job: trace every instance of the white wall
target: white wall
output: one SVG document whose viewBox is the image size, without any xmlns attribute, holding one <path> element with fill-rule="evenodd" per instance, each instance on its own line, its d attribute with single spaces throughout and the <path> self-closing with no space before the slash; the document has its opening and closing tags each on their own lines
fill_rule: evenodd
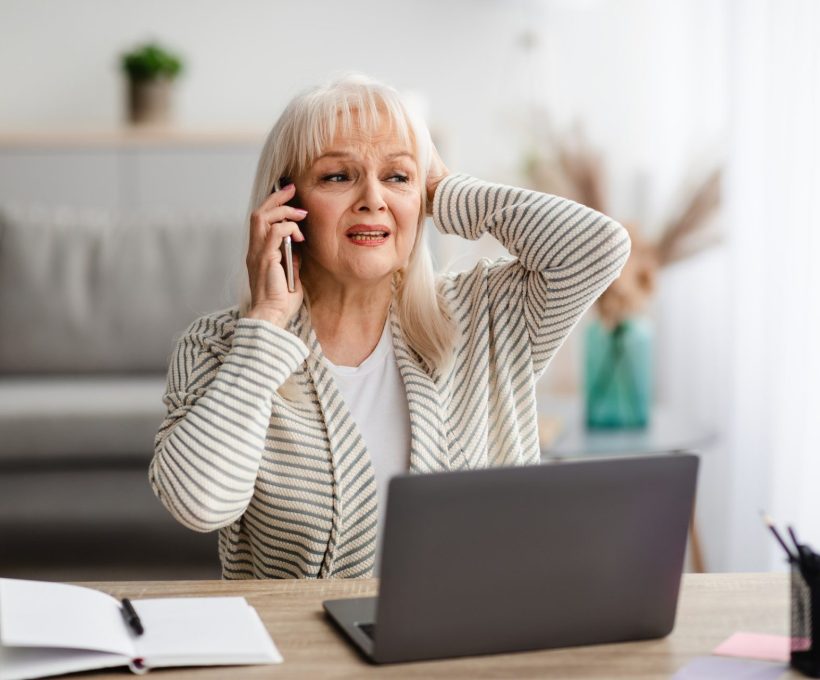
<svg viewBox="0 0 820 680">
<path fill-rule="evenodd" d="M 533 61 L 536 81 L 546 83 L 536 96 L 552 112 L 557 129 L 568 129 L 574 120 L 581 119 L 591 142 L 607 158 L 609 211 L 617 220 L 636 220 L 647 235 L 658 235 L 680 209 L 689 191 L 727 153 L 726 134 L 729 111 L 729 6 L 726 2 L 626 0 L 615 2 L 589 0 L 584 2 L 538 3 L 533 5 L 534 23 L 544 28 Z M 655 322 L 656 399 L 702 433 L 716 435 L 713 443 L 703 450 L 698 498 L 698 521 L 708 569 L 719 570 L 766 568 L 745 546 L 727 546 L 734 498 L 728 490 L 735 473 L 723 433 L 728 416 L 726 312 L 729 302 L 725 247 L 663 271 L 651 316 Z M 563 389 L 577 377 L 583 324 L 570 336 L 545 383 Z"/>
<path fill-rule="evenodd" d="M 0 4 L 0 80 L 5 88 L 0 103 L 0 127 L 115 124 L 123 118 L 123 87 L 117 56 L 142 41 L 154 37 L 183 55 L 188 67 L 176 93 L 177 119 L 182 124 L 269 127 L 294 93 L 339 71 L 362 70 L 403 89 L 422 92 L 429 101 L 431 123 L 447 135 L 449 153 L 458 167 L 482 176 L 501 178 L 515 165 L 518 153 L 495 123 L 499 110 L 516 103 L 517 93 L 498 98 L 507 81 L 516 37 L 524 23 L 523 2 L 418 1 L 398 3 L 352 0 L 344 3 L 251 0 L 229 3 L 210 0 L 3 0 Z"/>
<path fill-rule="evenodd" d="M 650 0 L 551 0 L 418 0 L 403 3 L 351 0 L 345 3 L 248 0 L 232 3 L 203 0 L 4 0 L 0 1 L 0 79 L 0 128 L 114 125 L 124 118 L 124 84 L 117 65 L 120 53 L 152 37 L 182 54 L 188 66 L 176 93 L 176 119 L 181 125 L 269 127 L 293 93 L 338 71 L 362 70 L 426 99 L 431 124 L 452 167 L 490 179 L 516 181 L 530 130 L 529 104 L 547 106 L 560 130 L 576 119 L 583 120 L 593 142 L 607 156 L 612 214 L 619 218 L 640 218 L 655 232 L 679 198 L 681 179 L 700 170 L 719 150 L 726 110 L 724 3 L 705 0 L 656 3 Z M 525 32 L 536 35 L 536 47 L 528 52 L 520 46 Z"/>
<path fill-rule="evenodd" d="M 520 181 L 520 164 L 531 131 L 530 105 L 547 107 L 560 131 L 577 119 L 582 119 L 592 142 L 607 158 L 610 210 L 615 219 L 639 219 L 649 234 L 656 234 L 679 206 L 685 189 L 722 153 L 728 106 L 727 3 L 708 0 L 551 0 L 416 0 L 404 3 L 352 0 L 345 3 L 189 0 L 0 0 L 0 130 L 26 126 L 116 125 L 123 117 L 122 79 L 118 71 L 118 54 L 140 41 L 155 37 L 183 55 L 188 67 L 176 93 L 179 124 L 269 127 L 292 94 L 340 70 L 362 70 L 426 99 L 430 123 L 451 169 L 505 182 Z M 656 311 L 659 397 L 709 427 L 721 428 L 726 406 L 720 387 L 725 350 L 721 322 L 726 282 L 720 251 L 664 274 Z M 728 554 L 725 518 L 733 499 L 725 493 L 732 472 L 724 452 L 717 450 L 704 464 L 699 507 L 710 568 L 742 569 L 745 565 L 741 548 Z M 549 372 L 544 384 L 571 387 L 578 376 L 580 327 L 570 338 Z M 440 258 L 445 261 L 462 248 L 439 242 Z M 524 33 L 532 33 L 536 44 L 529 52 L 520 46 Z M 466 266 L 475 253 L 459 261 Z M 500 252 L 485 244 L 484 252 Z"/>
</svg>

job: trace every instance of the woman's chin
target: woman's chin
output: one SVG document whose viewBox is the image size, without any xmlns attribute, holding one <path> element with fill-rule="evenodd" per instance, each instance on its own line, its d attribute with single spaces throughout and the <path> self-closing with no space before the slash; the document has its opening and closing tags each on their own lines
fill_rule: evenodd
<svg viewBox="0 0 820 680">
<path fill-rule="evenodd" d="M 358 279 L 365 281 L 376 281 L 391 276 L 393 272 L 400 268 L 402 264 L 394 254 L 390 254 L 383 252 L 380 253 L 371 251 L 356 259 L 350 263 L 350 269 L 353 276 Z"/>
<path fill-rule="evenodd" d="M 354 278 L 362 282 L 377 283 L 385 279 L 391 278 L 394 272 L 400 268 L 400 264 L 390 262 L 377 265 L 374 262 L 373 266 L 356 267 L 352 273 Z"/>
</svg>

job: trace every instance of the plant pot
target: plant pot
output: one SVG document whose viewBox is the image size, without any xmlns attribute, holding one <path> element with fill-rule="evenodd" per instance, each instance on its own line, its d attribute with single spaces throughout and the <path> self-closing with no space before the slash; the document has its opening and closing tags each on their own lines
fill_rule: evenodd
<svg viewBox="0 0 820 680">
<path fill-rule="evenodd" d="M 586 424 L 589 429 L 622 429 L 646 427 L 649 423 L 652 375 L 652 338 L 651 327 L 646 319 L 634 318 L 621 322 L 612 330 L 608 329 L 597 319 L 593 320 L 586 330 L 584 352 L 584 373 Z"/>
<path fill-rule="evenodd" d="M 164 124 L 170 122 L 171 116 L 172 79 L 164 78 L 155 78 L 151 79 L 129 79 L 128 112 L 129 121 L 134 124 Z"/>
</svg>

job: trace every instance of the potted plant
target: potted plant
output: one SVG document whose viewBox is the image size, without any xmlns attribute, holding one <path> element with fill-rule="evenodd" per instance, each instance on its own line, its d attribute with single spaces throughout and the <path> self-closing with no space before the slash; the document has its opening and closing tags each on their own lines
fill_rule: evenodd
<svg viewBox="0 0 820 680">
<path fill-rule="evenodd" d="M 172 83 L 182 70 L 182 62 L 180 58 L 153 42 L 138 47 L 121 56 L 121 66 L 128 79 L 128 113 L 129 121 L 136 124 L 156 124 L 169 122 L 171 115 L 171 101 Z"/>
</svg>

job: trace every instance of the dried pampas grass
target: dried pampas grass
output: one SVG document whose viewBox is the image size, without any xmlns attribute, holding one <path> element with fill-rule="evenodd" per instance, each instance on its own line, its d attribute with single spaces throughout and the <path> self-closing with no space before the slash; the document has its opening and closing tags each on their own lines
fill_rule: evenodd
<svg viewBox="0 0 820 680">
<path fill-rule="evenodd" d="M 668 222 L 659 238 L 651 240 L 644 236 L 639 226 L 633 221 L 623 220 L 632 240 L 632 252 L 621 274 L 596 301 L 596 308 L 604 325 L 612 329 L 629 318 L 643 312 L 654 294 L 660 269 L 690 257 L 720 242 L 720 236 L 708 230 L 709 219 L 720 204 L 721 168 L 712 171 L 690 196 L 679 215 Z M 533 153 L 527 160 L 526 173 L 533 187 L 544 192 L 564 196 L 609 215 L 605 198 L 603 162 L 601 156 L 589 149 L 577 129 L 573 134 L 561 140 L 554 140 L 545 154 Z"/>
</svg>

